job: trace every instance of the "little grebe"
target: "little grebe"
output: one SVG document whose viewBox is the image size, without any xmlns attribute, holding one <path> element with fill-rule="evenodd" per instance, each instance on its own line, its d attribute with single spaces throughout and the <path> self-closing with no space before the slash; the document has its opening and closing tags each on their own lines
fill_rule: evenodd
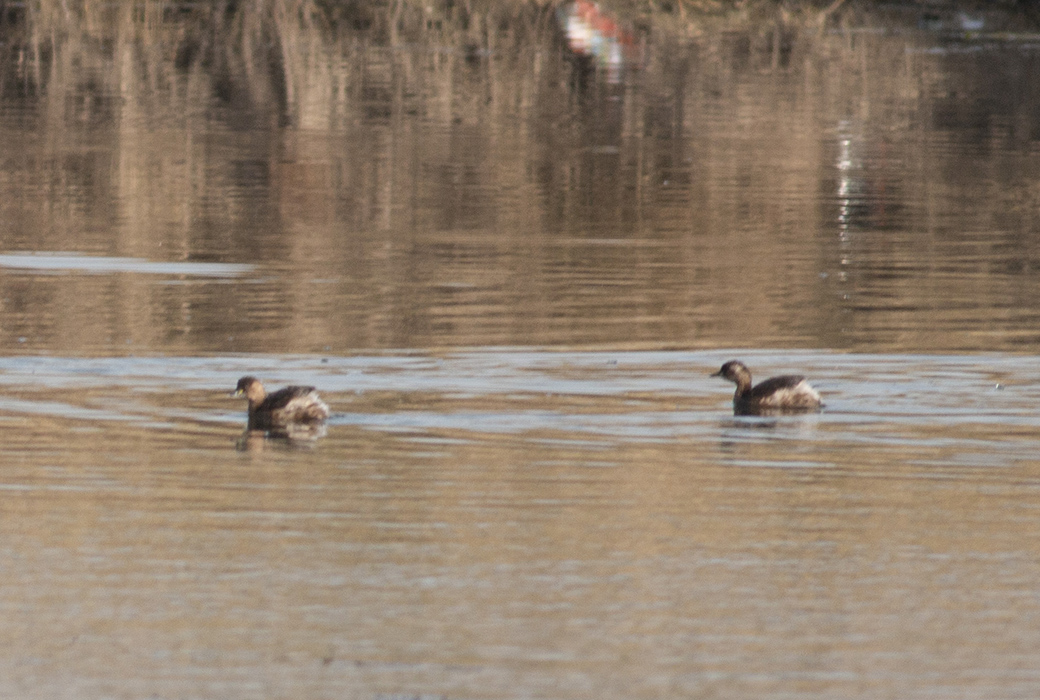
<svg viewBox="0 0 1040 700">
<path fill-rule="evenodd" d="M 735 415 L 754 415 L 819 411 L 822 405 L 820 395 L 802 376 L 790 375 L 779 376 L 768 379 L 753 387 L 751 373 L 742 362 L 734 360 L 725 363 L 713 376 L 720 376 L 733 382 L 737 385 L 733 401 Z"/>
<path fill-rule="evenodd" d="M 236 397 L 244 396 L 248 401 L 248 430 L 284 431 L 295 426 L 316 426 L 324 423 L 329 415 L 329 407 L 322 401 L 313 387 L 307 386 L 289 386 L 268 394 L 260 381 L 251 375 L 240 378 L 234 393 Z"/>
</svg>

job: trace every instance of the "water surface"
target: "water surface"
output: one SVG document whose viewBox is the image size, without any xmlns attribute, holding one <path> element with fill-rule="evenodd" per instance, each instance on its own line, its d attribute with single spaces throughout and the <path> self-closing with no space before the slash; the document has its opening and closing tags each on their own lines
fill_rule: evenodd
<svg viewBox="0 0 1040 700">
<path fill-rule="evenodd" d="M 1040 421 L 1033 410 L 1040 392 L 1040 361 L 1009 356 L 917 356 L 741 353 L 753 367 L 808 370 L 829 404 L 820 415 L 769 419 L 732 417 L 727 383 L 706 375 L 733 352 L 582 352 L 472 351 L 441 354 L 126 359 L 26 358 L 0 362 L 6 466 L 0 483 L 7 585 L 1 598 L 9 644 L 23 650 L 6 660 L 5 688 L 44 697 L 74 685 L 87 696 L 220 695 L 242 697 L 404 694 L 434 697 L 645 697 L 716 692 L 769 696 L 930 696 L 938 673 L 965 698 L 1030 688 L 1037 682 L 1036 512 L 1040 504 Z M 256 439 L 239 442 L 245 413 L 225 392 L 245 370 L 318 383 L 334 410 L 327 437 L 311 445 Z"/>
<path fill-rule="evenodd" d="M 233 36 L 197 30 L 206 8 L 85 5 L 80 11 L 8 16 L 0 107 L 0 556 L 3 569 L 0 692 L 9 697 L 434 698 L 990 698 L 1040 695 L 1038 513 L 1040 507 L 1037 200 L 1037 41 L 997 26 L 989 12 L 799 32 L 788 26 L 640 37 L 639 50 L 600 73 L 567 52 L 550 10 L 495 17 L 471 35 L 422 17 L 429 34 L 416 38 L 406 8 L 394 32 L 328 32 L 295 10 L 267 26 L 240 3 Z M 245 406 L 227 395 L 244 373 L 271 384 L 316 384 L 334 410 L 324 439 L 290 442 L 243 435 Z M 808 374 L 828 404 L 818 416 L 734 418 L 731 385 L 708 374 L 739 357 L 761 378 L 787 371 Z"/>
</svg>

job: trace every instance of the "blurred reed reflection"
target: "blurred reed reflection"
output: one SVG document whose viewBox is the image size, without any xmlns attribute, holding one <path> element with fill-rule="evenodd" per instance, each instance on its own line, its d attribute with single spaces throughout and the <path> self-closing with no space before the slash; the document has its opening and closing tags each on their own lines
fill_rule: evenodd
<svg viewBox="0 0 1040 700">
<path fill-rule="evenodd" d="M 1039 56 L 1027 41 L 950 43 L 931 33 L 713 29 L 684 40 L 644 30 L 638 64 L 610 77 L 570 55 L 549 7 L 492 5 L 430 24 L 405 10 L 393 21 L 376 11 L 334 11 L 314 3 L 164 4 L 82 4 L 69 13 L 48 2 L 11 14 L 0 88 L 0 252 L 72 253 L 147 261 L 251 264 L 254 272 L 233 278 L 145 274 L 145 270 L 48 272 L 4 268 L 0 276 L 0 348 L 5 352 L 343 352 L 358 348 L 500 345 L 751 346 L 957 350 L 1013 348 L 1038 341 L 1040 249 L 1035 241 L 1038 97 L 1027 85 Z"/>
</svg>

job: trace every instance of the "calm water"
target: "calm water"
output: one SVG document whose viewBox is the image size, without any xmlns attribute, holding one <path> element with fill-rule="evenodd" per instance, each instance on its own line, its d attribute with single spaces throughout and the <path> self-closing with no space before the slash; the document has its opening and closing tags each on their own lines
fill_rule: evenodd
<svg viewBox="0 0 1040 700">
<path fill-rule="evenodd" d="M 0 362 L 4 405 L 3 546 L 5 567 L 3 688 L 11 695 L 113 697 L 667 697 L 723 694 L 728 697 L 1027 697 L 1040 682 L 1036 539 L 1040 536 L 1040 418 L 1040 359 L 999 357 L 742 353 L 757 366 L 805 368 L 828 399 L 823 415 L 772 420 L 729 416 L 727 385 L 706 376 L 728 352 L 560 352 L 482 350 L 447 354 L 400 353 L 317 359 L 294 356 L 136 359 L 17 358 Z M 334 409 L 328 436 L 313 447 L 258 440 L 235 447 L 243 419 L 236 403 L 220 391 L 246 370 L 320 383 Z"/>
<path fill-rule="evenodd" d="M 25 698 L 979 698 L 1040 696 L 1040 245 L 1036 184 L 1040 171 L 1040 40 L 982 14 L 982 33 L 871 25 L 819 33 L 713 32 L 683 42 L 652 32 L 641 41 L 640 65 L 585 75 L 564 53 L 551 13 L 504 22 L 482 51 L 462 51 L 460 37 L 331 37 L 312 26 L 279 25 L 284 42 L 242 43 L 237 59 L 182 44 L 189 13 L 120 15 L 68 28 L 58 12 L 22 37 L 9 17 L 0 92 L 0 471 L 1 695 Z M 314 383 L 334 409 L 326 437 L 293 444 L 243 435 L 244 405 L 227 394 L 246 372 L 271 383 Z M 820 415 L 766 419 L 732 417 L 732 385 L 707 375 L 737 356 L 762 378 L 783 371 L 809 374 L 828 405 Z"/>
</svg>

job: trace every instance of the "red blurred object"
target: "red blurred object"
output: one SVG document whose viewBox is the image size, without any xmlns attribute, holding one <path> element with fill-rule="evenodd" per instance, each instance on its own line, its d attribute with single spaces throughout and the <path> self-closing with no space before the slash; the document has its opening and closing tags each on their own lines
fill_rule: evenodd
<svg viewBox="0 0 1040 700">
<path fill-rule="evenodd" d="M 567 41 L 568 48 L 574 54 L 592 59 L 598 67 L 606 71 L 609 78 L 618 79 L 624 68 L 638 62 L 639 52 L 635 37 L 631 32 L 625 29 L 612 17 L 603 11 L 599 5 L 589 0 L 577 0 L 561 6 L 557 12 L 558 21 Z"/>
</svg>

